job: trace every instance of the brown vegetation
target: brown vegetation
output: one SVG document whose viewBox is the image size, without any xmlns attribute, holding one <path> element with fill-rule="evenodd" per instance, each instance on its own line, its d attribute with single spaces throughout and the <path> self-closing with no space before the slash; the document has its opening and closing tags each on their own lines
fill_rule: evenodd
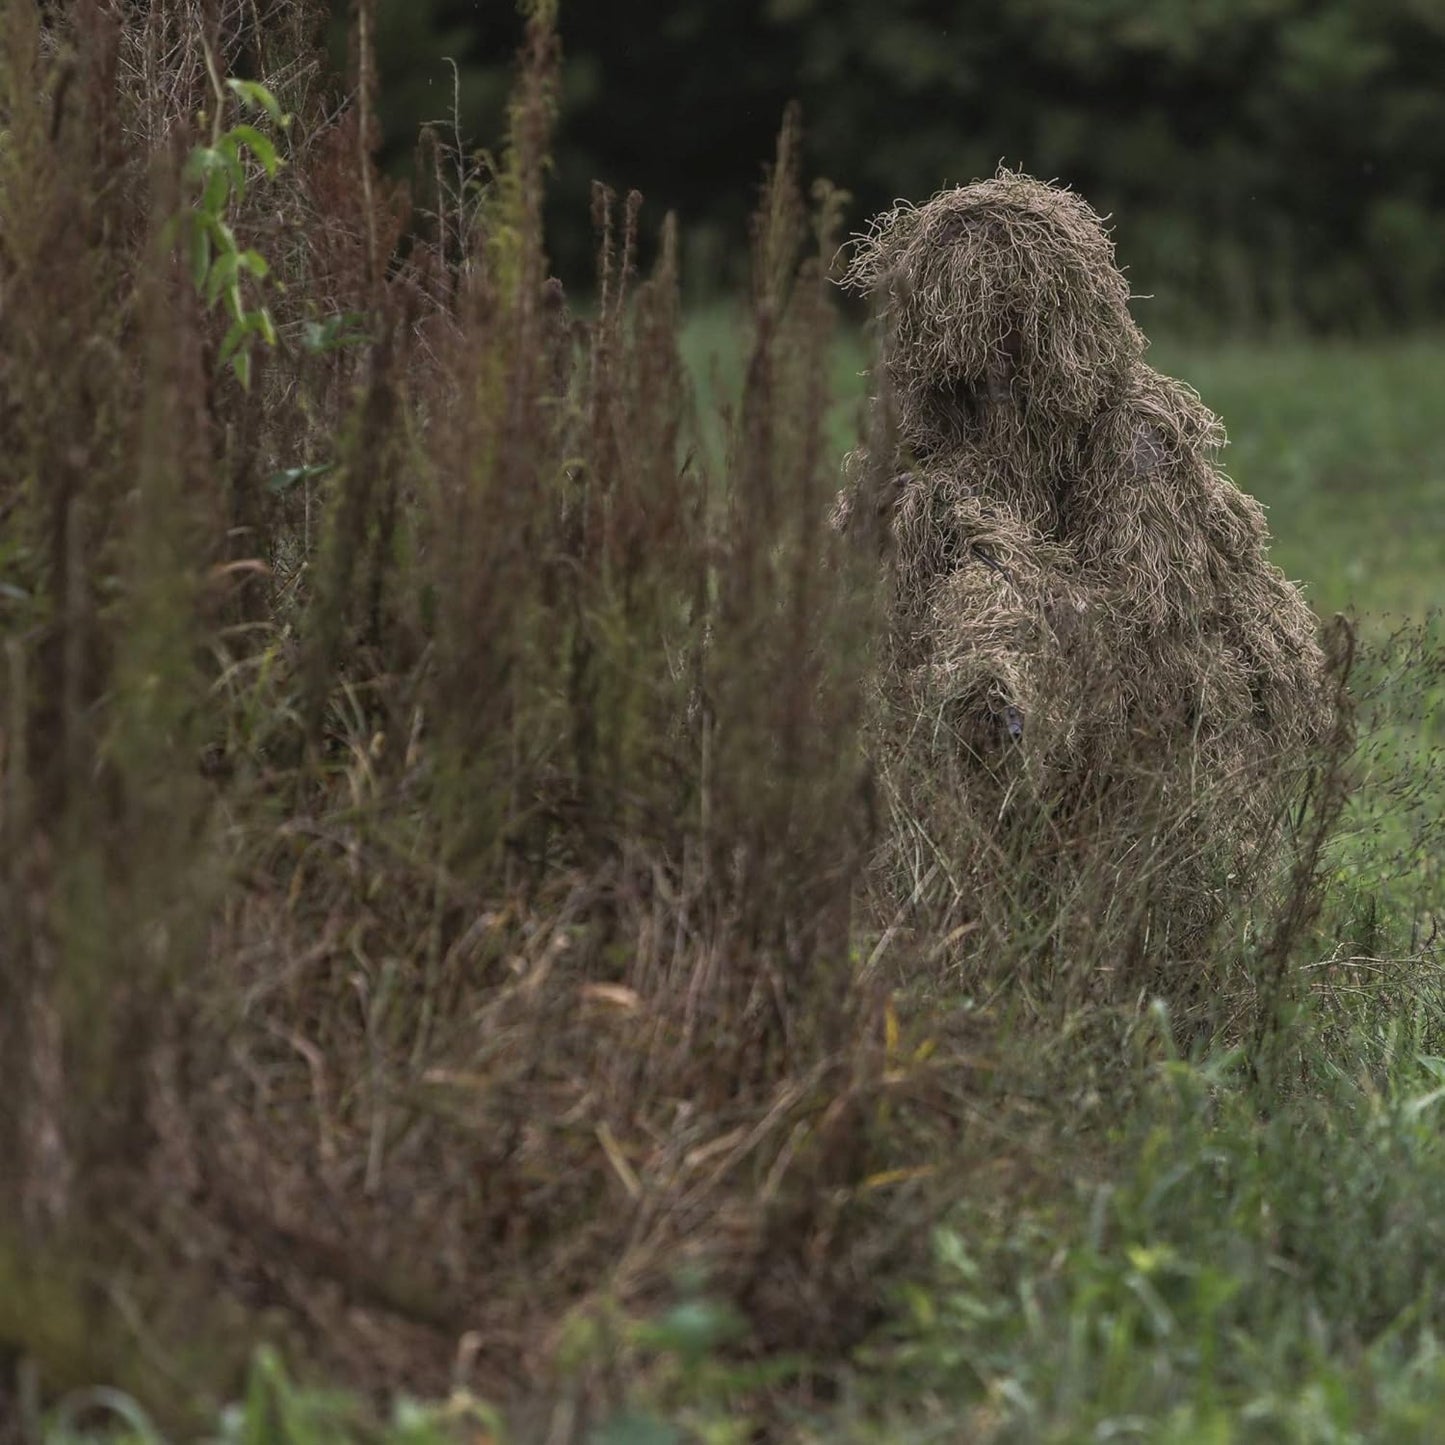
<svg viewBox="0 0 1445 1445">
<path fill-rule="evenodd" d="M 177 1410 L 234 1387 L 237 1354 L 268 1333 L 306 1360 L 375 1388 L 443 1389 L 454 1373 L 492 1392 L 558 1402 L 553 1438 L 580 1437 L 616 1385 L 617 1318 L 664 1298 L 685 1263 L 747 1311 L 753 1347 L 847 1345 L 980 1159 L 1019 1189 L 1042 1162 L 995 1166 L 1000 1120 L 1031 1117 L 995 1045 L 998 1013 L 982 994 L 929 1008 L 963 959 L 1039 1023 L 1027 1062 L 1037 1089 L 1072 980 L 1102 977 L 1141 865 L 1076 833 L 1073 871 L 1059 874 L 1022 821 L 951 816 L 958 750 L 866 757 L 878 657 L 874 571 L 825 526 L 836 475 L 824 431 L 836 199 L 800 200 L 795 120 L 786 125 L 755 233 L 747 377 L 721 469 L 697 446 L 677 340 L 676 246 L 665 224 L 655 273 L 636 277 L 639 202 L 598 193 L 598 307 L 573 321 L 549 276 L 539 218 L 558 59 L 549 6 L 534 5 L 503 158 L 489 175 L 433 143 L 428 206 L 411 218 L 373 169 L 365 2 L 354 99 L 331 97 L 304 24 L 272 24 L 267 7 L 13 1 L 0 12 L 0 676 L 0 1049 L 8 1065 L 0 1139 L 0 1364 L 26 1356 L 47 1390 L 103 1377 Z M 1207 700 L 1221 755 L 1254 726 L 1261 754 L 1310 733 L 1286 667 L 1248 710 L 1239 698 L 1298 635 L 1293 611 L 1268 634 L 1260 608 L 1294 598 L 1263 570 L 1257 516 L 1204 467 L 1202 414 L 1134 368 L 1090 429 L 1076 497 L 1105 500 L 1045 546 L 1038 515 L 971 493 L 940 451 L 899 503 L 901 547 L 969 548 L 982 570 L 913 565 L 930 687 L 1019 708 L 1025 739 L 1056 735 L 1058 757 L 1082 756 L 1199 672 L 1195 601 L 1223 558 L 1254 588 L 1216 588 L 1204 636 L 1250 652 Z M 253 162 L 226 224 L 271 263 L 245 294 L 272 307 L 278 345 L 256 348 L 249 389 L 221 361 L 227 324 L 184 264 L 174 219 L 199 204 L 184 162 L 239 117 L 221 78 L 254 64 L 294 115 L 274 181 Z M 1067 703 L 1077 655 L 1061 642 L 1076 586 L 1161 659 L 1107 717 Z M 1219 965 L 1226 1021 L 1274 1018 L 1251 956 Z M 1131 593 L 1158 497 L 1201 518 Z M 1307 931 L 1315 855 L 1303 850 L 1279 946 Z M 885 832 L 908 865 L 869 894 L 864 869 Z M 987 623 L 987 653 L 943 640 L 956 617 Z M 1177 672 L 1152 618 L 1187 616 Z M 1154 414 L 1147 467 L 1125 419 Z"/>
</svg>

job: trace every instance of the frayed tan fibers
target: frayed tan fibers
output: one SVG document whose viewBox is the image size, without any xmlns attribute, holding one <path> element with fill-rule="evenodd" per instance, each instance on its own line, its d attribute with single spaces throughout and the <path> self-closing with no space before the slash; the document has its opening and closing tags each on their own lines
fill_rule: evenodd
<svg viewBox="0 0 1445 1445">
<path fill-rule="evenodd" d="M 1264 513 L 1217 465 L 1224 430 L 1191 389 L 1144 364 L 1145 339 L 1128 312 L 1129 290 L 1100 217 L 1075 193 L 1004 170 L 996 176 L 881 215 L 855 245 L 843 284 L 872 296 L 884 331 L 875 379 L 896 419 L 901 456 L 884 460 L 855 453 L 834 520 L 845 529 L 857 523 L 865 476 L 893 476 L 884 490 L 893 579 L 892 701 L 912 738 L 942 739 L 978 766 L 963 775 L 993 817 L 1018 767 L 1047 789 L 1054 831 L 1071 810 L 1097 828 L 1127 820 L 1171 834 L 1176 906 L 1191 913 L 1212 869 L 1224 873 L 1257 851 L 1329 714 L 1316 621 L 1299 590 L 1268 560 Z M 1133 847 L 1139 828 L 1123 827 L 1120 848 Z"/>
</svg>

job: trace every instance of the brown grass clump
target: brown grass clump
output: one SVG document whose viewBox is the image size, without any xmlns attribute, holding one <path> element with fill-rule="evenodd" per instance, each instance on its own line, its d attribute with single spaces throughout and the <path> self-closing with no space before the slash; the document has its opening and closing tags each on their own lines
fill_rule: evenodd
<svg viewBox="0 0 1445 1445">
<path fill-rule="evenodd" d="M 858 456 L 835 518 L 846 526 L 881 508 L 891 525 L 894 609 L 893 688 L 911 738 L 925 737 L 936 765 L 940 737 L 968 760 L 958 784 L 994 822 L 1019 803 L 1022 776 L 1053 848 L 1035 851 L 1030 867 L 1105 838 L 1118 861 L 1150 854 L 1151 929 L 1185 916 L 1183 935 L 1198 943 L 1221 880 L 1255 873 L 1286 796 L 1328 726 L 1323 657 L 1304 597 L 1268 560 L 1264 513 L 1217 466 L 1224 431 L 1191 390 L 1143 364 L 1144 338 L 1128 313 L 1128 289 L 1101 219 L 1075 194 L 1004 170 L 994 177 L 883 215 L 857 244 L 844 283 L 874 296 L 885 335 L 877 376 L 895 413 L 903 461 Z M 1143 882 L 1124 868 L 1114 887 Z"/>
</svg>

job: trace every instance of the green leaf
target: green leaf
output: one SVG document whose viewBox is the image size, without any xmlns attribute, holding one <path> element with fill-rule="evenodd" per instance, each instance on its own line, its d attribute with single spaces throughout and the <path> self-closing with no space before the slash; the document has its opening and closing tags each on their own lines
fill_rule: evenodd
<svg viewBox="0 0 1445 1445">
<path fill-rule="evenodd" d="M 227 147 L 222 143 L 216 147 L 197 147 L 191 152 L 183 171 L 183 178 L 192 182 L 204 182 L 202 203 L 207 209 L 215 211 L 223 207 L 232 190 L 245 191 L 245 172 L 234 146 Z"/>
<path fill-rule="evenodd" d="M 222 159 L 231 193 L 238 199 L 244 196 L 247 182 L 245 165 L 240 145 L 236 140 L 233 132 L 228 132 L 217 141 L 216 152 Z"/>
<path fill-rule="evenodd" d="M 243 348 L 245 342 L 256 333 L 258 327 L 255 313 L 242 312 L 236 316 L 223 339 L 218 360 L 223 363 L 239 350 Z"/>
<path fill-rule="evenodd" d="M 235 318 L 223 340 L 218 359 L 223 363 L 241 348 L 249 337 L 258 336 L 268 345 L 274 345 L 276 337 L 274 323 L 268 311 L 264 308 L 252 311 L 239 310 L 239 304 L 233 314 Z"/>
<path fill-rule="evenodd" d="M 210 172 L 215 163 L 215 152 L 208 147 L 198 146 L 191 150 L 182 169 L 182 180 L 189 182 L 202 181 Z"/>
<path fill-rule="evenodd" d="M 217 257 L 206 278 L 204 297 L 207 306 L 214 306 L 223 291 L 229 288 L 234 289 L 238 267 L 242 258 L 237 252 L 224 252 Z"/>
<path fill-rule="evenodd" d="M 249 391 L 251 382 L 252 368 L 252 359 L 249 350 L 241 350 L 236 353 L 231 362 L 232 368 L 243 390 Z"/>
<path fill-rule="evenodd" d="M 218 356 L 219 363 L 224 364 L 242 345 L 248 333 L 244 318 L 238 318 L 232 322 L 223 339 Z"/>
<path fill-rule="evenodd" d="M 347 312 L 333 315 L 320 322 L 312 320 L 305 322 L 302 329 L 301 347 L 308 352 L 319 353 L 370 342 L 372 338 L 366 325 L 368 318 L 360 312 Z"/>
<path fill-rule="evenodd" d="M 201 209 L 212 215 L 220 215 L 229 203 L 233 189 L 230 177 L 224 170 L 217 168 L 211 172 L 207 179 L 200 201 Z"/>
<path fill-rule="evenodd" d="M 231 78 L 226 81 L 227 86 L 236 94 L 242 105 L 263 110 L 275 125 L 283 129 L 290 125 L 290 116 L 283 113 L 271 90 L 257 82 Z"/>
<path fill-rule="evenodd" d="M 238 253 L 237 262 L 240 267 L 262 281 L 269 275 L 270 269 L 269 264 L 261 254 L 251 249 Z"/>
<path fill-rule="evenodd" d="M 211 265 L 212 248 L 210 233 L 204 225 L 193 224 L 188 228 L 187 239 L 187 248 L 189 265 L 193 283 L 198 291 L 203 287 Z"/>
<path fill-rule="evenodd" d="M 333 469 L 334 463 L 326 462 L 305 465 L 285 469 L 272 474 L 266 482 L 267 490 L 276 495 L 284 494 L 299 483 L 325 474 Z"/>
<path fill-rule="evenodd" d="M 230 130 L 229 135 L 237 145 L 245 145 L 263 167 L 269 177 L 274 177 L 279 167 L 283 164 L 272 142 L 261 132 L 249 124 L 239 124 Z"/>
<path fill-rule="evenodd" d="M 199 224 L 209 233 L 216 248 L 223 252 L 235 253 L 239 251 L 234 235 L 229 226 L 217 215 L 204 211 L 196 212 Z"/>
</svg>

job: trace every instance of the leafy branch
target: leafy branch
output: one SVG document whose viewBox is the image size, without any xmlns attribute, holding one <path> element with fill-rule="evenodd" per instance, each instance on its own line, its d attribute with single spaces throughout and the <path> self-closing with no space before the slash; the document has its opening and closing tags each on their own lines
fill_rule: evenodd
<svg viewBox="0 0 1445 1445">
<path fill-rule="evenodd" d="M 207 60 L 216 99 L 210 142 L 193 148 L 183 170 L 183 181 L 196 189 L 195 201 L 180 216 L 190 274 L 208 309 L 221 305 L 230 321 L 218 358 L 220 366 L 229 363 L 242 387 L 249 389 L 252 373 L 252 349 L 257 339 L 269 347 L 276 344 L 276 328 L 266 305 L 249 306 L 241 284 L 247 275 L 260 283 L 269 276 L 270 265 L 257 250 L 240 247 L 228 218 L 244 199 L 248 184 L 248 159 L 272 179 L 284 163 L 269 135 L 246 120 L 222 129 L 229 91 L 244 112 L 257 112 L 283 132 L 291 123 L 271 92 L 258 82 L 229 78 L 223 84 L 208 53 Z"/>
</svg>

